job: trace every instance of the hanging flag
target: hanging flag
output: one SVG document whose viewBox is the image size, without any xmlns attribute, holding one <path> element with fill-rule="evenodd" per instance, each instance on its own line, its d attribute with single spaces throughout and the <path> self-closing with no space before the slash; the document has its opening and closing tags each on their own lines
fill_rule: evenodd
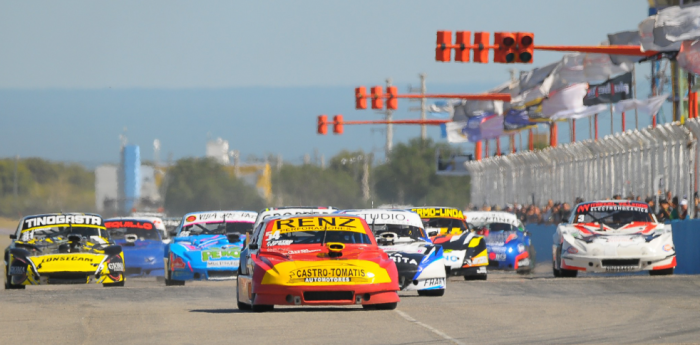
<svg viewBox="0 0 700 345">
<path fill-rule="evenodd" d="M 677 60 L 679 67 L 687 71 L 691 72 L 695 74 L 700 74 L 700 40 L 695 40 L 693 41 L 683 41 L 679 54 L 677 56 Z"/>
<path fill-rule="evenodd" d="M 565 88 L 551 92 L 548 99 L 543 100 L 542 105 L 542 115 L 547 118 L 548 118 L 560 111 L 573 109 L 577 109 L 583 107 L 583 97 L 585 96 L 588 85 L 584 83 L 578 83 Z"/>
<path fill-rule="evenodd" d="M 507 131 L 520 129 L 525 127 L 537 125 L 537 123 L 531 122 L 526 109 L 522 109 L 518 110 L 514 109 L 509 109 L 504 116 L 504 129 Z"/>
<path fill-rule="evenodd" d="M 561 111 L 555 114 L 551 118 L 552 120 L 573 119 L 579 119 L 587 117 L 607 110 L 609 105 L 603 104 L 597 104 L 599 105 L 586 106 L 577 109 L 567 110 Z"/>
<path fill-rule="evenodd" d="M 503 134 L 504 128 L 503 116 L 490 112 L 483 112 L 476 116 L 471 117 L 467 120 L 466 125 L 463 129 L 463 133 L 466 135 L 470 142 L 474 142 L 482 140 L 494 139 Z"/>
<path fill-rule="evenodd" d="M 636 109 L 643 112 L 653 115 L 657 113 L 663 104 L 668 98 L 670 94 L 664 94 L 662 95 L 653 97 L 645 100 L 641 100 L 635 99 L 624 100 L 615 104 L 613 108 L 615 112 L 624 112 Z"/>
<path fill-rule="evenodd" d="M 611 45 L 640 45 L 640 36 L 638 30 L 634 30 L 632 31 L 625 31 L 612 34 L 608 34 L 608 40 Z M 645 57 L 640 56 L 620 55 L 610 55 L 611 62 L 616 65 L 620 65 L 626 63 L 636 63 Z"/>
<path fill-rule="evenodd" d="M 468 137 L 463 131 L 467 124 L 467 122 L 449 122 L 444 124 L 445 128 L 445 132 L 448 142 L 453 143 L 460 143 L 469 142 Z"/>
<path fill-rule="evenodd" d="M 672 6 L 662 10 L 657 14 L 654 29 L 655 43 L 663 46 L 666 42 L 675 42 L 687 40 L 692 40 L 700 38 L 700 11 L 700 7 L 694 6 L 682 7 L 676 6 Z"/>
<path fill-rule="evenodd" d="M 629 72 L 598 85 L 590 85 L 588 91 L 583 99 L 583 105 L 592 105 L 610 103 L 615 103 L 623 100 L 632 98 L 633 91 L 632 78 L 631 72 Z"/>
</svg>

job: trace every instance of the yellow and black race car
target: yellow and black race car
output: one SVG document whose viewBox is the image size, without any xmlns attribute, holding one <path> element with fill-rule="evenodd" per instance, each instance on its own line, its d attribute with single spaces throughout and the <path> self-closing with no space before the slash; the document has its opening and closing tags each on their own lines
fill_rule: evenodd
<svg viewBox="0 0 700 345">
<path fill-rule="evenodd" d="M 124 259 L 121 247 L 111 241 L 100 216 L 95 214 L 69 213 L 56 213 L 24 217 L 20 222 L 15 234 L 10 235 L 12 242 L 4 254 L 5 268 L 5 289 L 24 289 L 26 285 L 55 284 L 75 284 L 100 283 L 104 286 L 123 286 L 125 281 L 124 272 Z"/>
<path fill-rule="evenodd" d="M 454 276 L 464 276 L 464 280 L 486 280 L 489 261 L 485 239 L 469 229 L 461 210 L 447 207 L 418 207 L 410 209 L 421 217 L 426 232 L 434 244 L 442 246 L 443 250 L 447 274 Z"/>
</svg>

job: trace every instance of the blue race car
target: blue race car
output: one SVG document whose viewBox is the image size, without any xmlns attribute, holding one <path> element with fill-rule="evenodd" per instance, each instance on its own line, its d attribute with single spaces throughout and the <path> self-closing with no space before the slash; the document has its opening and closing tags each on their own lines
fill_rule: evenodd
<svg viewBox="0 0 700 345">
<path fill-rule="evenodd" d="M 485 237 L 489 261 L 488 269 L 493 270 L 514 270 L 518 273 L 525 274 L 531 273 L 535 266 L 535 251 L 530 238 L 529 234 L 525 229 L 521 221 L 513 214 L 506 212 L 466 212 L 465 214 L 467 223 L 470 228 L 476 231 L 476 233 Z"/>
<path fill-rule="evenodd" d="M 157 226 L 151 218 L 112 218 L 104 221 L 105 226 L 109 233 L 111 238 L 117 244 L 121 246 L 124 254 L 125 266 L 125 275 L 129 277 L 147 276 L 160 277 L 164 276 L 163 261 L 164 245 Z"/>
<path fill-rule="evenodd" d="M 252 232 L 254 222 L 257 216 L 257 212 L 247 211 L 211 211 L 207 212 L 188 213 L 184 216 L 171 243 L 167 245 L 164 255 L 165 267 L 165 282 L 167 286 L 178 285 L 184 285 L 187 280 L 227 280 L 236 279 L 239 264 L 240 252 L 245 242 L 246 234 Z"/>
</svg>

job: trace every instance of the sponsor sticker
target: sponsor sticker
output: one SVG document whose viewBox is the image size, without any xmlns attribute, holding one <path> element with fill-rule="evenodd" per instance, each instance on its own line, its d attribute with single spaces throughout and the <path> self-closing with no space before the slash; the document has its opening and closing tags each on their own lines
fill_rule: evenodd
<svg viewBox="0 0 700 345">
<path fill-rule="evenodd" d="M 419 214 L 421 218 L 451 218 L 464 219 L 464 216 L 461 210 L 457 209 L 445 208 L 416 208 L 411 210 Z"/>
<path fill-rule="evenodd" d="M 445 285 L 446 278 L 431 278 L 423 281 L 423 286 L 427 287 L 432 286 L 438 286 Z"/>
<path fill-rule="evenodd" d="M 235 267 L 239 266 L 239 260 L 221 260 L 217 261 L 207 261 L 207 267 Z"/>
<path fill-rule="evenodd" d="M 326 230 L 333 231 L 349 231 L 365 233 L 365 230 L 361 219 L 348 217 L 310 217 L 286 219 L 277 220 L 273 227 L 273 231 L 281 233 L 285 233 L 303 231 L 322 231 Z"/>
<path fill-rule="evenodd" d="M 24 266 L 11 266 L 10 269 L 10 275 L 24 275 L 26 272 L 26 267 Z"/>
<path fill-rule="evenodd" d="M 400 253 L 396 253 L 394 254 L 389 255 L 389 258 L 393 260 L 396 263 L 405 263 L 414 265 L 418 265 L 418 263 L 416 260 L 409 257 L 403 257 Z"/>
<path fill-rule="evenodd" d="M 528 258 L 524 259 L 520 261 L 519 261 L 518 265 L 521 266 L 529 266 L 530 264 L 530 260 L 531 259 Z"/>
<path fill-rule="evenodd" d="M 124 264 L 121 262 L 111 262 L 109 263 L 108 264 L 108 269 L 113 272 L 124 272 Z"/>
<path fill-rule="evenodd" d="M 240 258 L 240 253 L 239 249 L 230 249 L 228 250 L 208 250 L 202 251 L 202 261 L 206 262 L 210 260 L 216 260 L 224 258 Z"/>
<path fill-rule="evenodd" d="M 673 248 L 674 247 L 670 244 L 667 244 L 663 246 L 663 250 L 667 252 L 671 251 Z"/>
<path fill-rule="evenodd" d="M 146 230 L 150 230 L 153 229 L 153 224 L 149 222 L 131 221 L 112 221 L 108 222 L 105 222 L 105 226 L 107 229 L 120 228 L 138 228 Z"/>
<path fill-rule="evenodd" d="M 102 225 L 102 218 L 98 216 L 80 215 L 52 215 L 50 216 L 45 216 L 30 218 L 24 220 L 23 229 L 28 229 L 42 226 L 64 224 L 74 224 L 95 225 L 99 226 Z"/>
<path fill-rule="evenodd" d="M 363 281 L 374 276 L 371 272 L 366 272 L 365 269 L 358 268 L 338 267 L 329 267 L 325 268 L 312 268 L 292 270 L 290 273 L 290 281 L 293 282 L 319 283 L 328 282 L 344 282 Z"/>
</svg>

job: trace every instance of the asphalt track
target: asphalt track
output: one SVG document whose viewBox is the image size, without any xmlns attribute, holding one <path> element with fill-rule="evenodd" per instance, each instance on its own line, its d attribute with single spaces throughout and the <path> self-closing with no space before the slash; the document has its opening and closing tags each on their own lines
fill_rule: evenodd
<svg viewBox="0 0 700 345">
<path fill-rule="evenodd" d="M 506 273 L 491 273 L 488 281 L 470 282 L 451 277 L 445 297 L 419 297 L 414 293 L 401 293 L 402 299 L 396 311 L 366 311 L 357 307 L 320 308 L 278 308 L 268 313 L 241 312 L 236 307 L 234 282 L 192 282 L 183 287 L 166 287 L 154 279 L 130 279 L 124 288 L 103 288 L 99 285 L 61 286 L 38 286 L 0 292 L 0 344 L 38 343 L 67 344 L 123 343 L 128 344 L 194 344 L 239 343 L 328 344 L 347 343 L 370 344 L 450 344 L 491 343 L 495 344 L 556 343 L 700 343 L 700 276 L 651 277 L 646 275 L 611 276 L 586 276 L 572 279 L 552 278 L 547 266 L 543 264 L 535 275 L 525 277 Z"/>
</svg>

